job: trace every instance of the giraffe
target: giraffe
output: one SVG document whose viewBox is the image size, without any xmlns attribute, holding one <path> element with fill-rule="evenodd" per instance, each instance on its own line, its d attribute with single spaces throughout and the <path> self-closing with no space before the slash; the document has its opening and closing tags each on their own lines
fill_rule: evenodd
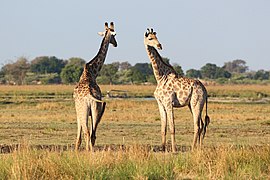
<svg viewBox="0 0 270 180">
<path fill-rule="evenodd" d="M 171 65 L 163 61 L 162 58 L 156 49 L 162 50 L 162 46 L 159 42 L 155 32 L 151 29 L 152 30 L 147 29 L 144 38 L 144 44 L 153 69 L 154 75 L 157 81 L 157 86 L 155 91 L 154 96 L 157 101 L 160 113 L 161 119 L 162 148 L 162 150 L 165 151 L 166 140 L 167 124 L 167 120 L 168 120 L 171 136 L 172 152 L 176 152 L 175 135 L 175 128 L 174 115 L 173 108 L 178 108 L 188 106 L 193 116 L 194 124 L 194 136 L 192 150 L 197 144 L 202 145 L 202 141 L 205 135 L 207 126 L 210 122 L 210 118 L 207 114 L 207 91 L 203 84 L 199 80 L 191 79 L 178 75 Z M 204 104 L 206 104 L 206 113 L 204 123 L 201 117 Z"/>
<path fill-rule="evenodd" d="M 117 47 L 117 43 L 115 37 L 116 34 L 114 30 L 114 26 L 113 22 L 110 23 L 110 27 L 108 27 L 108 23 L 106 21 L 105 26 L 105 32 L 99 32 L 99 35 L 104 36 L 98 52 L 96 56 L 90 61 L 84 65 L 84 68 L 78 84 L 76 86 L 74 90 L 73 96 L 75 101 L 75 105 L 77 117 L 77 137 L 76 141 L 75 150 L 78 150 L 81 143 L 81 132 L 83 131 L 86 144 L 86 150 L 89 151 L 89 142 L 91 141 L 90 146 L 91 152 L 95 143 L 96 137 L 96 133 L 97 127 L 99 123 L 104 112 L 106 106 L 106 102 L 101 101 L 101 91 L 96 81 L 96 78 L 104 63 L 108 49 L 110 43 L 115 47 Z M 91 117 L 90 127 L 91 133 L 91 139 L 90 138 L 90 132 L 88 126 L 88 119 L 90 115 Z"/>
</svg>

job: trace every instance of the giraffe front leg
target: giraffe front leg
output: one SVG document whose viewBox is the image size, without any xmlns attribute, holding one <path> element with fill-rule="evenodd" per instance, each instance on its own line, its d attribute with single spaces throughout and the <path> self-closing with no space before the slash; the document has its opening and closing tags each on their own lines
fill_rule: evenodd
<svg viewBox="0 0 270 180">
<path fill-rule="evenodd" d="M 174 120 L 173 107 L 171 106 L 166 110 L 167 112 L 167 113 L 169 124 L 170 129 L 171 139 L 172 152 L 175 153 L 176 153 L 176 149 L 175 136 L 175 125 Z"/>
<path fill-rule="evenodd" d="M 162 151 L 165 151 L 166 144 L 166 140 L 167 126 L 167 114 L 164 108 L 164 107 L 160 101 L 158 99 L 158 105 L 160 113 L 161 123 L 161 128 L 162 144 Z"/>
</svg>

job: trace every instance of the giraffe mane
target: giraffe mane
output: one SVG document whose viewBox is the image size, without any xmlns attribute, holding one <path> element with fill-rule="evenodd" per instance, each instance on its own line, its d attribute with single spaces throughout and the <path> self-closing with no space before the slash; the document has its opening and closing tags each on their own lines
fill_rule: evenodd
<svg viewBox="0 0 270 180">
<path fill-rule="evenodd" d="M 155 48 L 151 46 L 148 46 L 148 48 L 152 48 L 152 51 L 155 52 L 156 55 L 161 62 L 166 66 L 171 69 L 172 69 L 173 73 L 177 75 L 179 74 L 175 71 L 175 70 L 171 64 L 169 64 L 163 60 L 163 59 Z"/>
</svg>

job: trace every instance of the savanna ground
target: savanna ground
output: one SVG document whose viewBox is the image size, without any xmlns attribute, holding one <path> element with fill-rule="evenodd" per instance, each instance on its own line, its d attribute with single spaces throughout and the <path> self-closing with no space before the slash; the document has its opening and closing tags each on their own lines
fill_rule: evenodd
<svg viewBox="0 0 270 180">
<path fill-rule="evenodd" d="M 161 141 L 160 124 L 160 118 L 156 101 L 151 97 L 156 86 L 100 86 L 105 97 L 107 91 L 114 90 L 122 91 L 111 91 L 114 96 L 126 94 L 129 98 L 124 99 L 116 98 L 104 98 L 107 103 L 105 112 L 97 131 L 97 147 L 93 153 L 84 152 L 84 142 L 80 152 L 73 152 L 77 130 L 76 116 L 72 94 L 73 86 L 53 86 L 0 86 L 0 143 L 1 147 L 0 164 L 0 179 L 7 179 L 107 179 L 213 179 L 270 179 L 270 85 L 207 86 L 209 97 L 208 113 L 211 119 L 202 150 L 189 151 L 193 136 L 193 123 L 191 114 L 187 107 L 175 110 L 176 140 L 179 154 L 172 154 L 168 152 L 163 153 L 158 150 Z M 168 133 L 168 150 L 170 146 L 170 137 Z"/>
</svg>

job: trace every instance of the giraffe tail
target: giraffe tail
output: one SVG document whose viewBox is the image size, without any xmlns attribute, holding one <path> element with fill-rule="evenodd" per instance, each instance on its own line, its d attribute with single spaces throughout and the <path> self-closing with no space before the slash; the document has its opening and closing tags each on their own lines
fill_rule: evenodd
<svg viewBox="0 0 270 180">
<path fill-rule="evenodd" d="M 103 115 L 105 110 L 106 104 L 106 102 L 103 102 L 102 106 L 102 110 L 100 114 L 100 119 Z"/>
<path fill-rule="evenodd" d="M 205 101 L 206 105 L 205 103 L 206 107 L 206 113 L 204 121 L 205 122 L 203 126 L 202 138 L 206 137 L 205 136 L 207 127 L 210 123 L 210 117 L 208 116 L 207 109 L 208 109 L 207 106 L 208 101 L 208 97 L 206 95 L 206 103 Z"/>
<path fill-rule="evenodd" d="M 94 101 L 98 102 L 103 103 L 103 101 L 96 98 L 91 94 L 89 94 L 89 98 Z"/>
</svg>

